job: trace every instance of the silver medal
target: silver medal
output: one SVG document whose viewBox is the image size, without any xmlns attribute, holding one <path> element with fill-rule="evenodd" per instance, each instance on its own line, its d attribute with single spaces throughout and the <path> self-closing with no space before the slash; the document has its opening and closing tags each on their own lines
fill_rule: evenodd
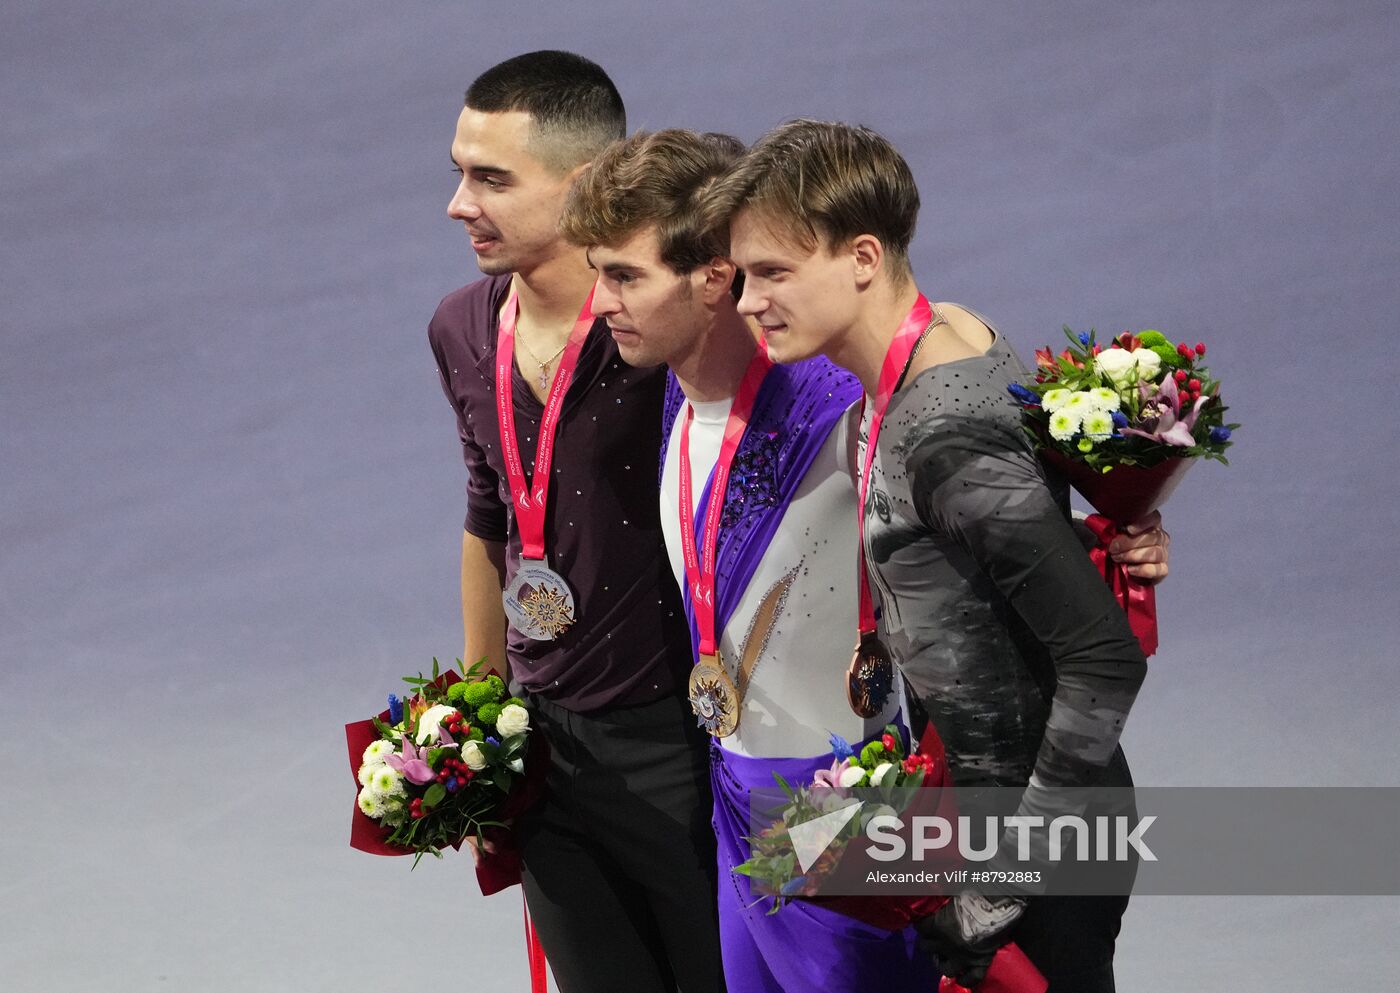
<svg viewBox="0 0 1400 993">
<path fill-rule="evenodd" d="M 575 600 L 567 582 L 543 561 L 522 560 L 513 578 L 503 592 L 503 605 L 511 626 L 530 639 L 542 641 L 555 640 L 575 622 Z"/>
</svg>

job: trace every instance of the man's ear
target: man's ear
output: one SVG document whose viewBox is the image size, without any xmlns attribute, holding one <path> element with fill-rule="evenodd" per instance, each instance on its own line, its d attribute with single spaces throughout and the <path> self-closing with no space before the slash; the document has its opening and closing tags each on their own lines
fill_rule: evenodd
<svg viewBox="0 0 1400 993">
<path fill-rule="evenodd" d="M 729 296 L 737 268 L 731 259 L 716 256 L 698 270 L 703 279 L 701 291 L 703 301 L 707 306 L 714 307 L 723 299 Z"/>
<path fill-rule="evenodd" d="M 849 251 L 852 262 L 854 276 L 857 286 L 863 289 L 871 283 L 885 263 L 883 245 L 876 236 L 869 234 L 859 234 L 849 241 Z"/>
</svg>

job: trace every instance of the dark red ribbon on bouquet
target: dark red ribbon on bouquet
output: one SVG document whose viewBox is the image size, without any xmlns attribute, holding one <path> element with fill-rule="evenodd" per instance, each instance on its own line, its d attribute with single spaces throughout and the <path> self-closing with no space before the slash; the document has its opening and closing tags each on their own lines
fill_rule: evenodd
<svg viewBox="0 0 1400 993">
<path fill-rule="evenodd" d="M 1108 553 L 1108 546 L 1120 533 L 1118 527 L 1106 516 L 1095 514 L 1086 518 L 1085 523 L 1098 539 L 1098 545 L 1089 552 L 1091 560 L 1126 613 L 1131 627 L 1147 657 L 1153 655 L 1158 647 L 1158 630 L 1154 587 L 1129 574 L 1125 565 L 1114 561 Z"/>
</svg>

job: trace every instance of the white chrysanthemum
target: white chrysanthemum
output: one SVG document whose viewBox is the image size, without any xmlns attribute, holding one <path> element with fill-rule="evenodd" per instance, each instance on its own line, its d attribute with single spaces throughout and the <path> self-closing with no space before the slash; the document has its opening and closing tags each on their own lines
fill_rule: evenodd
<svg viewBox="0 0 1400 993">
<path fill-rule="evenodd" d="M 404 778 L 402 773 L 384 765 L 375 769 L 370 777 L 367 787 L 385 798 L 393 796 L 402 796 L 406 792 L 403 783 Z"/>
<path fill-rule="evenodd" d="M 1111 414 L 1101 410 L 1091 411 L 1084 419 L 1082 426 L 1085 435 L 1096 441 L 1105 439 L 1112 435 L 1114 426 Z"/>
<path fill-rule="evenodd" d="M 383 763 L 372 763 L 366 762 L 360 766 L 357 775 L 357 780 L 362 787 L 367 786 L 374 772 L 378 768 L 383 767 Z"/>
<path fill-rule="evenodd" d="M 878 764 L 871 774 L 870 779 L 870 784 L 876 787 L 880 786 L 884 780 L 896 767 L 894 763 L 886 762 Z"/>
<path fill-rule="evenodd" d="M 1076 391 L 1060 409 L 1064 411 L 1075 415 L 1081 418 L 1088 413 L 1096 408 L 1095 402 L 1089 391 Z"/>
<path fill-rule="evenodd" d="M 362 813 L 371 818 L 377 820 L 384 816 L 389 808 L 384 798 L 377 792 L 368 788 L 360 792 L 357 802 Z"/>
<path fill-rule="evenodd" d="M 388 756 L 394 754 L 396 750 L 395 743 L 388 740 L 380 739 L 371 743 L 363 752 L 362 761 L 365 765 L 371 766 L 384 764 Z"/>
<path fill-rule="evenodd" d="M 1072 391 L 1062 388 L 1055 388 L 1046 392 L 1041 399 L 1043 409 L 1052 413 L 1058 410 L 1067 403 L 1072 395 Z"/>
<path fill-rule="evenodd" d="M 1094 409 L 1109 412 L 1121 409 L 1121 398 L 1116 390 L 1106 387 L 1099 387 L 1088 391 Z"/>
<path fill-rule="evenodd" d="M 1049 432 L 1052 438 L 1062 441 L 1070 440 L 1080 428 L 1081 419 L 1078 415 L 1065 410 L 1053 412 L 1049 420 Z"/>
</svg>

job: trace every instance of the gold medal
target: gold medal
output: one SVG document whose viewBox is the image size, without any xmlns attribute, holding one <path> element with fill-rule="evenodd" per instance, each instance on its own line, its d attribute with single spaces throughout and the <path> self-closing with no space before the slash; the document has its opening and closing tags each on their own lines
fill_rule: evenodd
<svg viewBox="0 0 1400 993">
<path fill-rule="evenodd" d="M 703 655 L 690 672 L 688 691 L 689 700 L 699 726 L 715 737 L 723 738 L 733 734 L 737 727 L 739 718 L 739 693 L 718 655 Z"/>
<path fill-rule="evenodd" d="M 873 718 L 884 710 L 893 688 L 893 665 L 887 649 L 873 632 L 862 632 L 860 643 L 856 646 L 848 672 L 846 689 L 849 704 L 854 713 L 864 719 Z"/>
</svg>

